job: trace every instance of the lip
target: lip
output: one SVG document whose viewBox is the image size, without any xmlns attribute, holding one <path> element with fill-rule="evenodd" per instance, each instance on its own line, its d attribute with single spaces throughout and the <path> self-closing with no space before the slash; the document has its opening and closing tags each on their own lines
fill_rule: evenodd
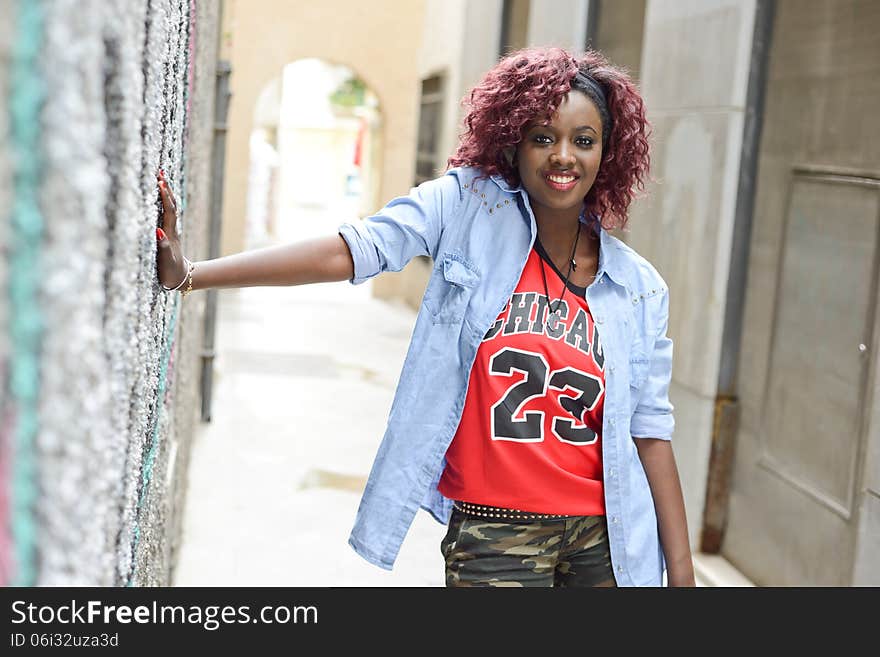
<svg viewBox="0 0 880 657">
<path fill-rule="evenodd" d="M 562 192 L 569 191 L 575 187 L 578 183 L 580 178 L 578 174 L 571 172 L 566 172 L 552 171 L 544 174 L 543 177 L 547 185 L 552 189 Z M 574 177 L 569 183 L 562 183 L 556 182 L 550 179 L 550 176 L 561 177 Z"/>
</svg>

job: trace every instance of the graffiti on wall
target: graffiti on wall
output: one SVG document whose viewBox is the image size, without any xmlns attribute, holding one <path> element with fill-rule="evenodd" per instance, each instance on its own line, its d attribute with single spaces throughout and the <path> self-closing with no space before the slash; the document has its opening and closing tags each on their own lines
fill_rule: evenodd
<svg viewBox="0 0 880 657">
<path fill-rule="evenodd" d="M 167 549 L 168 443 L 175 430 L 173 381 L 180 356 L 180 296 L 163 293 L 155 277 L 155 230 L 158 219 L 155 174 L 161 167 L 180 195 L 181 231 L 189 230 L 186 194 L 196 46 L 200 33 L 213 38 L 213 24 L 202 33 L 196 0 L 0 0 L 0 395 L 0 585 L 142 585 L 162 580 L 151 570 Z"/>
</svg>

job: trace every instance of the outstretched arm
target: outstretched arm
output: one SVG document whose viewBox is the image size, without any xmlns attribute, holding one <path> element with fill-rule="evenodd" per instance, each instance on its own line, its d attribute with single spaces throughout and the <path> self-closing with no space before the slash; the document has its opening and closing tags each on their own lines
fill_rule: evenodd
<svg viewBox="0 0 880 657">
<path fill-rule="evenodd" d="M 689 541 L 683 495 L 671 445 L 668 440 L 648 438 L 635 438 L 635 443 L 649 483 L 658 520 L 660 538 L 666 560 L 668 585 L 672 587 L 695 586 L 694 573 Z"/>
<path fill-rule="evenodd" d="M 341 236 L 336 234 L 291 244 L 268 247 L 239 253 L 209 260 L 196 262 L 192 277 L 192 290 L 200 289 L 263 286 L 286 286 L 312 283 L 350 280 L 354 274 L 353 260 L 347 244 Z M 186 276 L 187 268 L 177 232 L 177 213 L 174 197 L 164 176 L 160 173 L 158 183 L 163 206 L 163 229 L 157 235 L 157 269 L 160 282 L 167 287 L 175 287 Z"/>
<path fill-rule="evenodd" d="M 264 286 L 285 286 L 347 280 L 353 277 L 353 266 L 351 254 L 344 239 L 337 234 L 305 241 L 253 250 L 195 263 L 192 289 Z"/>
</svg>

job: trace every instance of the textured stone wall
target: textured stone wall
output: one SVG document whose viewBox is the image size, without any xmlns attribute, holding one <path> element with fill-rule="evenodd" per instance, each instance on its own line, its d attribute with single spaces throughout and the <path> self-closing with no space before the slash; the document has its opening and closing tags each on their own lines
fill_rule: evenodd
<svg viewBox="0 0 880 657">
<path fill-rule="evenodd" d="M 219 0 L 0 0 L 0 421 L 0 585 L 164 585 L 170 583 L 189 449 L 199 407 L 198 374 L 203 302 L 162 292 L 155 277 L 156 170 L 163 168 L 180 198 L 183 243 L 190 258 L 205 257 Z"/>
</svg>

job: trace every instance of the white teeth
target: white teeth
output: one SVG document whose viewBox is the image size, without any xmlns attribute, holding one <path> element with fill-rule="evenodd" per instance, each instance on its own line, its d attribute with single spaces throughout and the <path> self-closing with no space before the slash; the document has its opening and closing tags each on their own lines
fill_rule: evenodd
<svg viewBox="0 0 880 657">
<path fill-rule="evenodd" d="M 560 184 L 567 184 L 576 179 L 572 176 L 561 176 L 551 175 L 547 177 L 551 181 Z"/>
</svg>

